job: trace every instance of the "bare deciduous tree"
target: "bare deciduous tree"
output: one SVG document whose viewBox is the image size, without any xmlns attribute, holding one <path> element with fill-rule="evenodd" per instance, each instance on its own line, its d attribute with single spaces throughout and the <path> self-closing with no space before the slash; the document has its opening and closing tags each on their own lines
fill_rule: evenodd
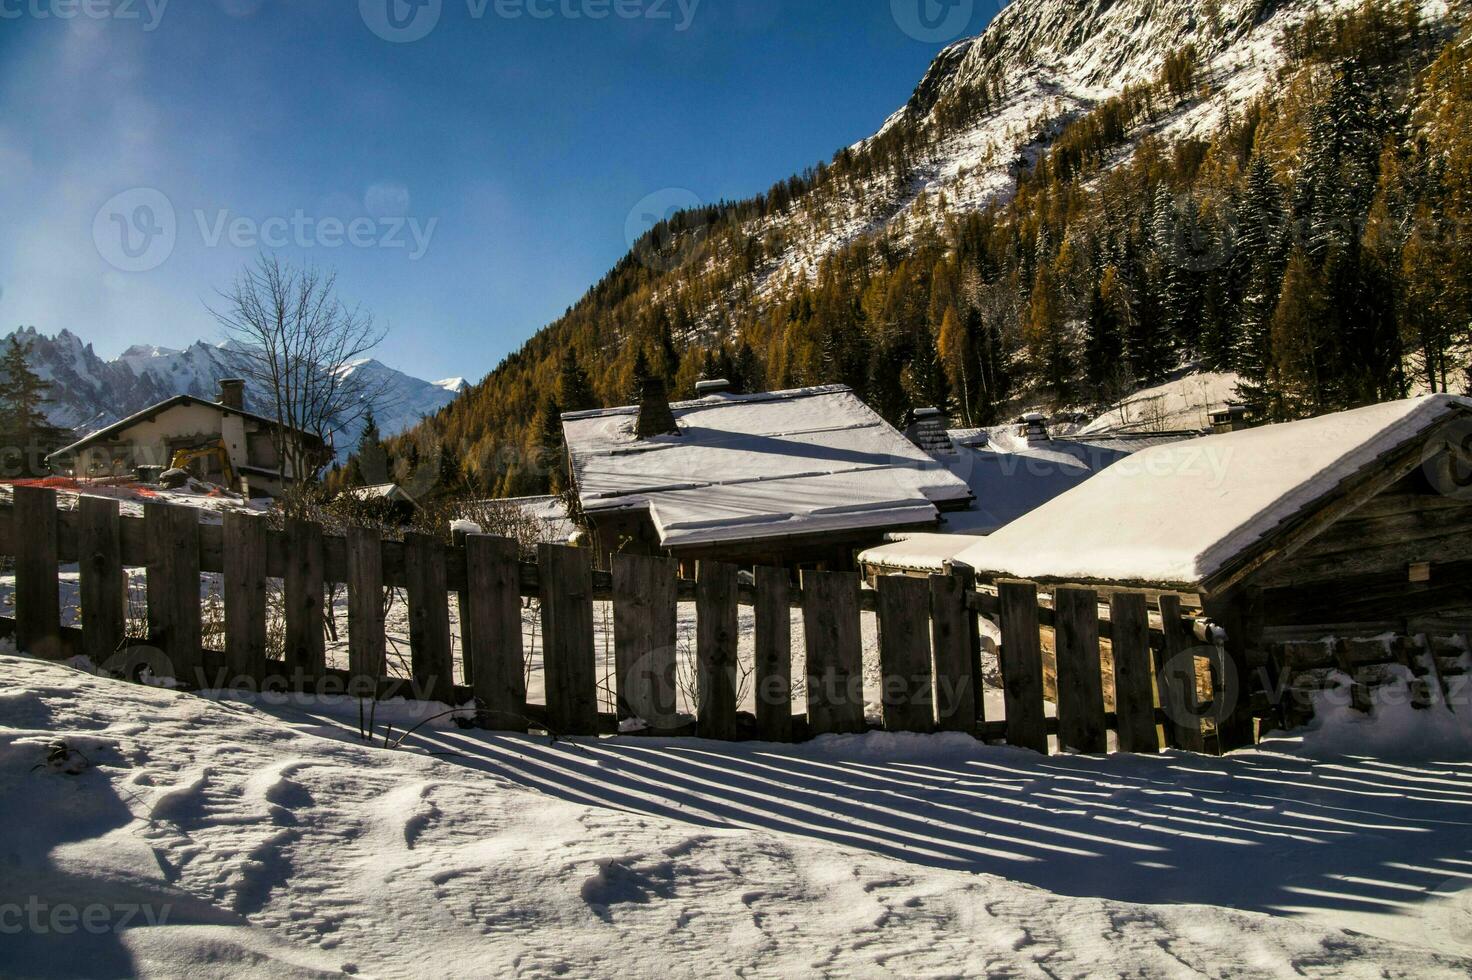
<svg viewBox="0 0 1472 980">
<path fill-rule="evenodd" d="M 220 291 L 223 308 L 210 310 L 247 359 L 248 380 L 262 391 L 280 424 L 272 436 L 279 460 L 300 482 L 312 479 L 326 462 L 305 433 L 330 444 L 333 435 L 358 422 L 383 392 L 368 390 L 370 385 L 351 367 L 381 342 L 385 334 L 362 309 L 345 305 L 336 295 L 336 274 L 322 272 L 311 266 L 297 267 L 273 255 L 262 255 L 242 272 L 230 289 Z"/>
</svg>

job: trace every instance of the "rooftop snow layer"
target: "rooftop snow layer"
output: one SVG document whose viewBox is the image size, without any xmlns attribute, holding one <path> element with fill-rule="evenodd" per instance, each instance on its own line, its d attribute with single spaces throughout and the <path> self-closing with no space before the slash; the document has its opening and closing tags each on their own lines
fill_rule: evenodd
<svg viewBox="0 0 1472 980">
<path fill-rule="evenodd" d="M 1453 414 L 1472 409 L 1472 401 L 1455 396 L 1440 395 L 1382 404 L 1312 419 L 1157 446 L 1131 456 L 955 556 L 979 572 L 1035 579 L 1151 582 L 1195 586 L 1224 568 L 1235 556 L 1384 453 L 1402 445 Z"/>
<path fill-rule="evenodd" d="M 562 421 L 583 508 L 590 513 L 647 506 L 665 544 L 692 544 L 712 541 L 924 523 L 937 519 L 936 504 L 964 502 L 971 497 L 967 486 L 884 421 L 845 386 L 834 386 L 752 395 L 719 395 L 671 405 L 681 434 L 638 441 L 633 433 L 638 409 L 630 407 L 569 414 Z"/>
</svg>

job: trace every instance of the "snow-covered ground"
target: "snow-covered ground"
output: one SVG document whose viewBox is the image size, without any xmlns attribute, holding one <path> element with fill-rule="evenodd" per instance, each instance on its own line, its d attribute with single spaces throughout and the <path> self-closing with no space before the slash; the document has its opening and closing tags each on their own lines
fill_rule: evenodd
<svg viewBox="0 0 1472 980">
<path fill-rule="evenodd" d="M 361 743 L 352 702 L 237 704 L 127 684 L 9 655 L 0 658 L 0 974 L 8 976 L 552 976 L 1084 976 L 1465 976 L 1472 967 L 1472 767 L 1465 722 L 1450 722 L 1450 742 L 1417 745 L 1411 762 L 1346 753 L 1352 723 L 1216 760 L 1185 755 L 1045 758 L 953 736 L 827 738 L 804 746 L 489 736 L 435 722 L 395 750 Z M 411 709 L 386 705 L 382 712 L 402 730 Z"/>
</svg>

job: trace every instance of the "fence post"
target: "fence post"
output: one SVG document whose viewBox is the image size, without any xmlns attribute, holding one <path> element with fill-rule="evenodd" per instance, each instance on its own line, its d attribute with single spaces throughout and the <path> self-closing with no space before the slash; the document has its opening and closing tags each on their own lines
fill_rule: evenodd
<svg viewBox="0 0 1472 980">
<path fill-rule="evenodd" d="M 519 583 L 519 547 L 513 540 L 482 535 L 468 535 L 465 540 L 467 588 L 464 594 L 462 629 L 465 661 L 479 707 L 478 720 L 483 729 L 526 732 L 526 684 Z"/>
<path fill-rule="evenodd" d="M 346 539 L 348 590 L 350 685 L 354 695 L 376 697 L 379 680 L 384 676 L 386 643 L 384 615 L 383 570 L 381 538 L 377 531 L 360 527 L 348 527 Z"/>
<path fill-rule="evenodd" d="M 934 700 L 929 629 L 929 585 L 924 579 L 887 575 L 877 580 L 877 611 L 881 664 L 881 697 L 885 726 L 888 731 L 929 732 L 934 729 Z"/>
<path fill-rule="evenodd" d="M 223 588 L 226 629 L 226 657 L 233 687 L 241 681 L 256 682 L 263 680 L 265 673 L 267 634 L 266 566 L 267 526 L 265 519 L 239 512 L 227 512 L 224 516 Z"/>
<path fill-rule="evenodd" d="M 120 538 L 120 507 L 117 500 L 83 495 L 79 501 L 78 557 L 79 561 L 83 651 L 96 665 L 101 666 L 122 648 L 125 634 L 125 581 Z"/>
<path fill-rule="evenodd" d="M 443 544 L 433 536 L 411 533 L 404 537 L 404 560 L 407 585 L 412 673 L 421 699 L 452 704 L 454 700 L 454 679 L 452 649 L 449 622 L 447 556 Z"/>
<path fill-rule="evenodd" d="M 755 571 L 755 632 L 756 712 L 759 735 L 764 741 L 785 742 L 792 740 L 791 636 L 790 575 L 784 567 L 757 567 Z"/>
<path fill-rule="evenodd" d="M 1044 701 L 1044 688 L 1037 587 L 1031 582 L 999 582 L 998 586 L 1000 626 L 1002 634 L 1000 660 L 1004 683 L 1006 739 L 1010 745 L 1047 754 L 1049 749 Z"/>
<path fill-rule="evenodd" d="M 1180 596 L 1162 593 L 1157 600 L 1165 639 L 1165 649 L 1157 654 L 1156 676 L 1160 691 L 1160 700 L 1167 716 L 1167 731 L 1169 743 L 1175 748 L 1198 753 L 1204 752 L 1204 738 L 1201 726 L 1193 638 L 1187 633 L 1183 625 Z"/>
<path fill-rule="evenodd" d="M 968 590 L 959 575 L 931 575 L 930 581 L 931 624 L 935 711 L 937 726 L 942 731 L 974 733 L 982 716 L 979 706 L 980 685 L 972 663 L 972 642 L 974 614 L 967 607 Z"/>
<path fill-rule="evenodd" d="M 733 741 L 736 737 L 736 697 L 738 658 L 738 603 L 736 566 L 717 562 L 700 561 L 697 570 L 697 689 L 698 693 L 697 730 L 700 737 Z"/>
<path fill-rule="evenodd" d="M 1058 669 L 1058 697 L 1057 708 L 1060 748 L 1087 753 L 1107 752 L 1107 742 L 1099 635 L 1098 595 L 1094 590 L 1060 588 L 1055 590 L 1056 650 Z"/>
<path fill-rule="evenodd" d="M 631 555 L 615 555 L 612 562 L 616 708 L 620 721 L 639 718 L 656 730 L 668 730 L 676 725 L 677 618 L 678 614 L 677 563 L 665 558 Z"/>
<path fill-rule="evenodd" d="M 45 659 L 60 659 L 64 654 L 60 632 L 59 565 L 59 522 L 56 491 L 39 487 L 17 486 L 14 490 L 14 530 L 16 545 L 15 567 L 16 571 L 15 603 L 16 641 L 20 650 Z"/>
<path fill-rule="evenodd" d="M 285 641 L 284 658 L 287 669 L 300 682 L 321 677 L 325 671 L 324 596 L 325 559 L 322 526 L 304 520 L 292 519 L 286 525 L 284 538 L 285 550 L 284 600 L 285 604 Z"/>
<path fill-rule="evenodd" d="M 804 570 L 802 574 L 802 602 L 807 670 L 809 732 L 813 735 L 836 733 L 863 733 L 866 729 L 859 595 L 861 580 L 857 573 Z"/>
<path fill-rule="evenodd" d="M 172 665 L 175 677 L 201 688 L 207 686 L 201 636 L 199 528 L 198 513 L 194 508 L 157 503 L 146 503 L 145 520 L 152 558 L 147 570 L 148 617 L 152 645 L 161 648 Z"/>
<path fill-rule="evenodd" d="M 538 550 L 543 624 L 543 655 L 548 721 L 554 735 L 597 735 L 599 731 L 591 565 L 587 553 L 573 548 L 544 544 Z"/>
<path fill-rule="evenodd" d="M 1118 743 L 1121 752 L 1154 753 L 1159 751 L 1154 698 L 1151 681 L 1151 657 L 1147 597 L 1142 593 L 1118 592 L 1111 597 L 1111 638 L 1114 669 Z"/>
</svg>

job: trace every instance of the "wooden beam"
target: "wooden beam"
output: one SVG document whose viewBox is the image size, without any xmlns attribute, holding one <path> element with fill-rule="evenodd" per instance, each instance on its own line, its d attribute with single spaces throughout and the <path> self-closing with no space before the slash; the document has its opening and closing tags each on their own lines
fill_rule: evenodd
<svg viewBox="0 0 1472 980">
<path fill-rule="evenodd" d="M 123 647 L 125 640 L 126 577 L 123 565 L 119 532 L 120 506 L 118 500 L 84 495 L 79 501 L 79 545 L 80 595 L 83 631 L 82 652 L 101 667 Z"/>
<path fill-rule="evenodd" d="M 612 561 L 616 708 L 620 721 L 638 718 L 656 730 L 666 730 L 677 724 L 677 563 L 669 559 L 649 556 L 615 555 Z"/>
<path fill-rule="evenodd" d="M 804 570 L 802 574 L 804 633 L 807 668 L 808 721 L 811 734 L 860 733 L 866 730 L 859 600 L 860 578 L 857 573 Z"/>
<path fill-rule="evenodd" d="M 519 547 L 512 539 L 470 534 L 465 540 L 468 579 L 462 624 L 463 655 L 472 667 L 467 673 L 478 704 L 478 723 L 489 730 L 526 732 L 526 681 L 518 575 Z"/>
<path fill-rule="evenodd" d="M 1028 582 L 1003 581 L 998 583 L 999 615 L 1002 637 L 1000 656 L 1004 684 L 1006 741 L 1014 747 L 1030 749 L 1045 754 L 1049 751 L 1047 721 L 1044 708 L 1044 685 L 1036 584 Z"/>
<path fill-rule="evenodd" d="M 549 725 L 553 734 L 560 736 L 599 735 L 591 568 L 585 553 L 572 548 L 543 544 L 539 548 L 543 629 L 543 660 Z"/>
<path fill-rule="evenodd" d="M 931 621 L 932 667 L 936 724 L 941 731 L 975 732 L 978 721 L 985 720 L 978 708 L 981 691 L 972 660 L 972 641 L 975 630 L 975 614 L 967 608 L 965 584 L 960 576 L 952 575 L 932 575 L 929 580 Z"/>
<path fill-rule="evenodd" d="M 699 564 L 697 578 L 697 689 L 698 695 L 697 730 L 701 737 L 733 741 L 736 736 L 736 698 L 739 626 L 736 589 L 738 568 L 734 565 L 704 561 Z"/>
<path fill-rule="evenodd" d="M 1142 593 L 1116 593 L 1111 600 L 1113 632 L 1112 649 L 1114 669 L 1118 745 L 1121 752 L 1156 753 L 1160 747 L 1155 718 L 1155 702 L 1152 683 L 1149 638 L 1147 597 Z"/>
<path fill-rule="evenodd" d="M 759 737 L 770 742 L 789 742 L 793 736 L 791 673 L 791 611 L 789 602 L 790 576 L 786 569 L 762 566 L 755 569 L 755 611 L 756 711 Z"/>
<path fill-rule="evenodd" d="M 1059 589 L 1055 594 L 1057 609 L 1056 648 L 1058 691 L 1057 713 L 1059 720 L 1060 748 L 1086 753 L 1104 753 L 1107 749 L 1098 626 L 1098 596 L 1093 590 Z"/>
<path fill-rule="evenodd" d="M 56 491 L 39 487 L 17 486 L 14 490 L 16 527 L 18 531 L 15 556 L 16 580 L 15 592 L 16 642 L 20 650 L 43 659 L 61 659 L 69 653 L 61 638 L 59 585 L 59 538 Z"/>
</svg>

